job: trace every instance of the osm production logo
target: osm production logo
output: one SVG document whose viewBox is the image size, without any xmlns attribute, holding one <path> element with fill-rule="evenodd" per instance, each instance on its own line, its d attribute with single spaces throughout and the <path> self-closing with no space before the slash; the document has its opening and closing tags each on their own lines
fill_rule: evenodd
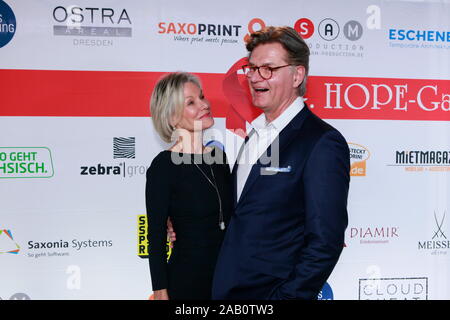
<svg viewBox="0 0 450 320">
<path fill-rule="evenodd" d="M 135 137 L 114 137 L 112 143 L 112 159 L 123 159 L 127 161 L 106 164 L 100 163 L 80 166 L 80 175 L 85 176 L 114 176 L 128 178 L 145 175 L 149 166 L 132 164 L 136 158 L 136 141 Z"/>
<path fill-rule="evenodd" d="M 16 31 L 17 26 L 16 19 L 14 13 L 7 3 L 1 0 L 0 1 L 0 48 L 6 46 L 13 38 Z"/>
<path fill-rule="evenodd" d="M 132 37 L 132 21 L 128 11 L 124 8 L 110 8 L 91 6 L 85 6 L 81 7 L 76 5 L 72 5 L 67 7 L 63 6 L 57 6 L 52 9 L 53 24 L 53 32 L 54 36 L 68 36 L 73 38 L 73 45 L 82 46 L 111 46 L 114 44 L 112 39 L 124 38 L 128 38 Z"/>
<path fill-rule="evenodd" d="M 5 178 L 51 178 L 54 174 L 53 163 L 50 149 L 46 147 L 0 147 L 0 179 Z"/>
<path fill-rule="evenodd" d="M 349 148 L 350 152 L 350 156 L 351 168 L 350 172 L 351 176 L 366 176 L 366 167 L 367 167 L 366 163 L 369 158 L 370 158 L 370 154 L 369 150 L 365 147 L 361 145 L 354 143 L 348 143 Z"/>
<path fill-rule="evenodd" d="M 7 229 L 4 229 L 0 230 L 0 254 L 13 254 L 17 255 L 20 251 L 20 247 L 18 243 L 14 241 L 13 235 L 11 230 Z"/>
<path fill-rule="evenodd" d="M 344 20 L 334 17 L 325 17 L 313 21 L 309 18 L 303 17 L 298 19 L 291 25 L 307 43 L 310 49 L 311 55 L 337 56 L 355 58 L 363 58 L 364 52 L 364 45 L 357 43 L 364 36 L 364 30 L 380 30 L 381 13 L 380 8 L 375 5 L 369 5 L 366 10 L 367 16 L 364 28 L 362 23 L 354 19 Z M 244 36 L 244 40 L 248 38 L 250 34 L 263 28 L 266 27 L 266 21 L 260 18 L 254 18 L 248 24 L 248 33 Z"/>
<path fill-rule="evenodd" d="M 149 244 L 147 236 L 148 234 L 148 222 L 147 215 L 137 215 L 137 251 L 139 258 L 148 258 L 149 250 L 152 250 L 152 243 Z M 166 247 L 167 257 L 168 261 L 170 257 L 172 252 L 170 245 L 169 239 L 167 239 Z"/>
</svg>

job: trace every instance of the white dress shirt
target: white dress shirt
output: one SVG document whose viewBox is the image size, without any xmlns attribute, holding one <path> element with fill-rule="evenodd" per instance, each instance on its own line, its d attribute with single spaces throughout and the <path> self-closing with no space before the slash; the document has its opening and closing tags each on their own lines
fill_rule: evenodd
<svg viewBox="0 0 450 320">
<path fill-rule="evenodd" d="M 238 168 L 237 169 L 237 199 L 239 200 L 249 174 L 253 166 L 278 136 L 279 134 L 287 125 L 304 107 L 304 101 L 302 97 L 298 97 L 287 109 L 274 120 L 271 122 L 267 122 L 264 112 L 248 125 L 247 128 L 249 139 L 247 143 L 241 147 L 242 149 L 237 159 Z"/>
</svg>

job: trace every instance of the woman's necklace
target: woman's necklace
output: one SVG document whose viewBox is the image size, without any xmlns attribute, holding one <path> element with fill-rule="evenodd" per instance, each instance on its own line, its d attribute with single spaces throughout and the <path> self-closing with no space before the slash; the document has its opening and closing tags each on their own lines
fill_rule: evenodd
<svg viewBox="0 0 450 320">
<path fill-rule="evenodd" d="M 219 227 L 222 231 L 223 230 L 225 229 L 225 225 L 223 215 L 222 206 L 222 202 L 221 198 L 216 181 L 213 171 L 212 167 L 210 164 L 209 166 L 213 180 L 214 181 L 211 181 L 204 171 L 197 165 L 194 160 L 194 164 L 200 171 L 207 180 L 213 187 L 216 191 L 219 203 Z"/>
</svg>

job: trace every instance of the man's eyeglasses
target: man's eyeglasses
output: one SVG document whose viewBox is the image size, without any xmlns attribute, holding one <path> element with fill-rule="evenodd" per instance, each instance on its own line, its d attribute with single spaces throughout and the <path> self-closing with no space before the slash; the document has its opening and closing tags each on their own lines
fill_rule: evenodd
<svg viewBox="0 0 450 320">
<path fill-rule="evenodd" d="M 284 67 L 290 66 L 293 64 L 289 64 L 285 65 L 276 67 L 262 66 L 258 67 L 253 65 L 246 65 L 242 66 L 242 69 L 244 73 L 247 77 L 251 77 L 254 73 L 257 70 L 259 74 L 264 80 L 268 80 L 272 77 L 273 71 Z"/>
</svg>

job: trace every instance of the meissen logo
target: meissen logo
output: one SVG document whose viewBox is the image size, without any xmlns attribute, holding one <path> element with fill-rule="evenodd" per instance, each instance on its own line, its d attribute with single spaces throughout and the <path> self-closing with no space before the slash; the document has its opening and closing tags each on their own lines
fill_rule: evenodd
<svg viewBox="0 0 450 320">
<path fill-rule="evenodd" d="M 436 210 L 434 213 L 434 221 L 436 225 L 435 230 L 431 239 L 432 240 L 418 241 L 418 250 L 425 250 L 423 251 L 431 250 L 431 255 L 447 255 L 448 249 L 450 249 L 450 241 L 444 231 L 444 224 L 446 215 L 446 211 L 444 211 L 441 218 Z"/>
</svg>

